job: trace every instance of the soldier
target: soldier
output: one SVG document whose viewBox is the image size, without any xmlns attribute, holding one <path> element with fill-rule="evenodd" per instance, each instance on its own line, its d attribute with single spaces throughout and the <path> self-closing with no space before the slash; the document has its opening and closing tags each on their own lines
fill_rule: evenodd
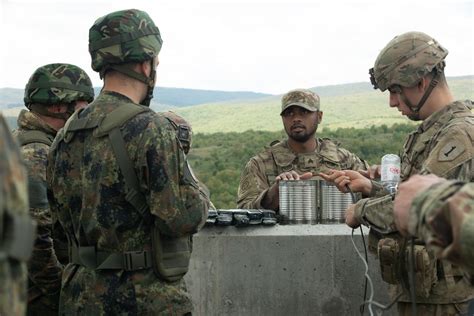
<svg viewBox="0 0 474 316">
<path fill-rule="evenodd" d="M 410 134 L 404 146 L 401 158 L 401 182 L 406 181 L 411 175 L 431 173 L 449 179 L 456 179 L 469 182 L 474 181 L 473 165 L 474 117 L 471 111 L 472 105 L 471 101 L 455 101 L 447 84 L 444 74 L 445 61 L 448 51 L 429 35 L 418 32 L 408 32 L 396 37 L 380 52 L 370 73 L 373 85 L 382 91 L 390 90 L 389 104 L 411 120 L 423 121 L 416 131 Z M 336 182 L 341 190 L 348 184 L 352 190 L 362 192 L 367 196 L 381 196 L 377 198 L 363 199 L 348 208 L 346 212 L 346 223 L 353 228 L 363 224 L 371 227 L 371 235 L 369 247 L 377 249 L 383 278 L 387 282 L 394 285 L 393 290 L 401 295 L 398 301 L 398 310 L 401 315 L 410 314 L 412 300 L 409 295 L 408 268 L 408 257 L 409 241 L 397 232 L 393 216 L 393 197 L 383 192 L 380 185 L 354 172 L 334 171 L 330 178 Z M 417 264 L 414 271 L 416 279 L 415 298 L 419 315 L 456 315 L 467 310 L 467 301 L 474 297 L 474 290 L 460 268 L 444 260 L 436 260 L 434 252 L 427 249 L 424 243 L 416 241 L 414 247 Z"/>
<path fill-rule="evenodd" d="M 191 236 L 207 215 L 206 203 L 201 200 L 197 182 L 187 168 L 186 158 L 181 148 L 172 125 L 162 114 L 154 113 L 148 106 L 153 94 L 158 56 L 162 43 L 160 32 L 146 12 L 132 9 L 110 13 L 96 20 L 89 31 L 89 49 L 92 59 L 92 67 L 104 80 L 104 87 L 96 100 L 83 110 L 76 112 L 57 136 L 50 151 L 47 174 L 48 196 L 52 211 L 56 213 L 68 237 L 71 263 L 65 267 L 60 300 L 60 314 L 73 315 L 159 314 L 182 315 L 192 312 L 192 303 L 187 293 L 183 278 L 188 269 L 191 250 Z"/>
<path fill-rule="evenodd" d="M 424 240 L 426 244 L 434 249 L 438 258 L 443 258 L 464 266 L 471 276 L 474 276 L 474 249 L 472 245 L 474 241 L 474 183 L 468 183 L 452 180 L 451 181 L 432 175 L 421 176 L 416 175 L 400 185 L 394 201 L 394 213 L 397 229 L 404 235 L 418 236 Z"/>
<path fill-rule="evenodd" d="M 31 253 L 35 232 L 35 228 L 28 214 L 28 200 L 25 169 L 16 145 L 4 119 L 0 114 L 0 315 L 25 315 L 27 295 L 27 272 L 26 263 Z"/>
<path fill-rule="evenodd" d="M 36 239 L 32 256 L 28 264 L 29 283 L 28 296 L 28 315 L 57 315 L 61 280 L 62 267 L 56 255 L 55 248 L 61 255 L 63 262 L 67 261 L 67 250 L 64 236 L 57 236 L 54 246 L 52 235 L 53 225 L 46 194 L 46 174 L 47 154 L 57 132 L 76 109 L 86 106 L 88 102 L 93 101 L 94 93 L 91 81 L 86 73 L 77 66 L 61 63 L 56 63 L 41 66 L 32 74 L 25 88 L 24 102 L 29 111 L 22 110 L 18 118 L 18 128 L 13 135 L 19 140 L 21 154 L 26 164 L 28 179 L 30 214 L 36 221 L 38 226 Z M 56 226 L 55 233 L 58 234 L 59 227 Z"/>
<path fill-rule="evenodd" d="M 238 198 L 237 203 L 239 208 L 252 209 L 269 209 L 277 211 L 279 207 L 279 180 L 288 180 L 309 179 L 319 172 L 331 169 L 342 169 L 365 170 L 369 167 L 366 162 L 347 150 L 340 147 L 335 143 L 328 139 L 315 138 L 316 131 L 322 120 L 323 113 L 320 109 L 319 95 L 309 90 L 303 89 L 291 90 L 282 97 L 281 118 L 289 139 L 273 143 L 262 152 L 250 159 L 242 173 L 238 191 Z"/>
</svg>

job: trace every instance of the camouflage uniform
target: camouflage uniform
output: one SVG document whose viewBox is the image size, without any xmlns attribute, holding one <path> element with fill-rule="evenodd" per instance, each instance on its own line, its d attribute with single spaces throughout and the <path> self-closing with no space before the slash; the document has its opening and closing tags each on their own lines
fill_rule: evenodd
<svg viewBox="0 0 474 316">
<path fill-rule="evenodd" d="M 183 151 L 187 156 L 191 148 L 192 140 L 192 128 L 190 124 L 182 117 L 178 115 L 172 111 L 168 111 L 163 113 L 166 118 L 170 121 L 175 130 L 181 146 L 182 146 Z M 198 182 L 200 190 L 201 195 L 204 201 L 209 204 L 208 209 L 216 210 L 216 208 L 212 202 L 209 198 L 210 194 L 209 190 L 204 183 Z M 188 169 L 192 172 L 191 166 L 189 164 Z M 196 177 L 193 175 L 194 179 Z"/>
<path fill-rule="evenodd" d="M 275 178 L 283 172 L 295 171 L 299 174 L 307 172 L 312 172 L 314 176 L 321 172 L 326 172 L 332 169 L 340 169 L 365 170 L 369 167 L 366 162 L 329 139 L 316 138 L 316 148 L 314 152 L 308 153 L 296 153 L 292 151 L 288 144 L 288 140 L 283 140 L 278 142 L 274 142 L 262 152 L 251 158 L 242 172 L 238 190 L 238 196 L 237 203 L 239 208 L 246 209 L 260 209 L 264 208 L 261 204 L 262 200 L 267 193 L 269 189 L 275 182 Z M 319 97 L 315 94 L 311 92 L 312 97 L 306 93 L 300 93 L 298 89 L 289 92 L 282 97 L 282 112 L 293 105 L 298 106 L 310 111 L 319 111 Z M 316 96 L 316 100 L 312 99 Z"/>
<path fill-rule="evenodd" d="M 187 163 L 173 127 L 164 116 L 134 102 L 124 95 L 110 91 L 104 91 L 85 109 L 75 114 L 58 135 L 50 151 L 47 174 L 49 199 L 52 210 L 57 214 L 70 242 L 71 263 L 67 265 L 64 272 L 60 303 L 60 313 L 68 315 L 136 315 L 149 314 L 182 315 L 192 311 L 192 304 L 185 287 L 183 276 L 189 262 L 185 260 L 186 268 L 174 278 L 162 274 L 159 265 L 164 259 L 154 238 L 168 239 L 189 238 L 207 215 L 205 204 L 200 197 L 198 185 L 186 168 Z M 127 10 L 112 13 L 97 20 L 90 30 L 90 48 L 95 70 L 102 72 L 105 63 L 112 69 L 123 72 L 122 63 L 130 58 L 133 62 L 147 61 L 157 55 L 161 46 L 161 37 L 153 22 L 145 12 L 136 10 Z M 119 50 L 107 55 L 105 51 L 110 52 L 109 39 L 121 39 L 130 38 L 124 50 Z M 125 61 L 112 53 L 124 54 Z M 105 46 L 95 44 L 106 38 Z M 122 117 L 128 110 L 135 115 Z M 130 184 L 130 178 L 136 179 L 136 186 Z M 119 138 L 112 140 L 113 135 L 118 132 Z M 129 161 L 126 168 L 122 163 L 125 159 Z M 116 146 L 120 146 L 123 150 L 115 151 Z M 119 152 L 127 157 L 119 156 Z M 117 112 L 121 118 L 116 118 Z M 115 126 L 110 130 L 110 124 Z"/>
<path fill-rule="evenodd" d="M 26 173 L 16 145 L 8 129 L 7 123 L 0 114 L 0 235 L 0 315 L 24 315 L 26 311 L 27 292 L 26 288 L 27 276 L 26 262 L 32 247 L 34 231 L 32 226 L 19 232 L 15 223 L 17 219 L 31 222 L 28 215 L 28 199 L 26 181 Z M 26 237 L 31 234 L 29 245 L 16 244 L 14 239 L 20 237 Z M 18 255 L 17 251 L 24 251 L 28 256 Z"/>
<path fill-rule="evenodd" d="M 446 181 L 432 186 L 428 189 L 417 196 L 413 202 L 410 211 L 410 216 L 408 229 L 411 234 L 422 238 L 429 246 L 433 247 L 440 257 L 453 261 L 462 263 L 472 277 L 474 274 L 474 183 L 465 183 L 458 181 Z"/>
<path fill-rule="evenodd" d="M 471 112 L 471 101 L 455 101 L 429 116 L 406 140 L 401 158 L 401 181 L 406 181 L 411 175 L 432 173 L 441 177 L 469 181 L 474 181 L 474 151 L 473 147 L 474 135 L 474 117 Z M 409 296 L 408 269 L 408 240 L 397 233 L 394 221 L 392 196 L 380 194 L 381 197 L 361 200 L 356 204 L 355 216 L 358 221 L 372 228 L 369 248 L 377 251 L 380 261 L 383 279 L 390 284 L 394 284 L 393 293 L 402 293 L 398 306 L 400 315 L 411 314 L 411 301 Z M 435 78 L 443 69 L 447 50 L 426 34 L 414 32 L 408 32 L 392 40 L 380 54 L 375 65 L 375 71 L 371 69 L 372 83 L 383 91 L 393 85 L 412 86 L 428 73 L 432 72 Z M 416 301 L 419 315 L 430 315 L 435 314 L 454 315 L 467 307 L 466 301 L 474 297 L 474 290 L 469 285 L 469 281 L 462 276 L 464 271 L 444 260 L 436 260 L 434 253 L 426 249 L 421 241 L 416 241 L 415 254 L 418 261 L 415 268 L 416 286 Z M 407 58 L 396 57 L 394 65 L 389 63 L 391 56 L 399 56 L 405 52 Z M 421 101 L 416 107 L 406 102 L 409 107 L 418 111 L 423 104 Z M 377 194 L 382 190 L 372 190 Z M 427 92 L 426 99 L 432 90 Z"/>
<path fill-rule="evenodd" d="M 36 221 L 38 226 L 36 239 L 32 256 L 28 264 L 29 279 L 28 300 L 28 315 L 57 315 L 61 280 L 62 267 L 56 255 L 55 249 L 60 251 L 63 261 L 67 255 L 67 241 L 61 233 L 60 225 L 55 225 L 55 241 L 53 245 L 53 222 L 47 199 L 46 178 L 47 155 L 56 133 L 55 129 L 49 125 L 33 111 L 40 111 L 44 115 L 58 117 L 53 113 L 49 113 L 46 109 L 49 105 L 62 104 L 68 104 L 69 111 L 73 111 L 75 101 L 92 101 L 93 97 L 92 83 L 86 73 L 81 69 L 73 65 L 65 64 L 50 64 L 38 68 L 31 77 L 25 89 L 25 104 L 31 111 L 22 110 L 18 118 L 18 130 L 13 134 L 19 141 L 21 154 L 26 164 L 28 179 L 30 214 Z M 64 121 L 70 113 L 63 117 Z"/>
</svg>

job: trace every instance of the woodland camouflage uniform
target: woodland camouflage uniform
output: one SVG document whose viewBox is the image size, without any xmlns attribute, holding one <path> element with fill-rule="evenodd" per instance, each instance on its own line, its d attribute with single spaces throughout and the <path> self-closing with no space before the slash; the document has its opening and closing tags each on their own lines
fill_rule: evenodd
<svg viewBox="0 0 474 316">
<path fill-rule="evenodd" d="M 411 133 L 405 143 L 401 157 L 401 181 L 406 181 L 411 175 L 432 173 L 441 177 L 470 182 L 474 180 L 474 147 L 474 117 L 471 111 L 472 105 L 471 101 L 455 101 L 429 116 L 415 131 Z M 361 200 L 356 204 L 355 217 L 362 223 L 371 227 L 370 247 L 374 250 L 378 248 L 378 255 L 381 266 L 383 279 L 393 285 L 393 294 L 403 293 L 399 300 L 399 313 L 403 315 L 411 313 L 408 277 L 408 240 L 402 237 L 396 230 L 393 217 L 393 207 L 392 196 L 384 194 L 382 190 L 372 190 L 382 197 Z M 444 59 L 449 52 L 427 34 L 416 32 L 409 32 L 396 37 L 382 50 L 371 72 L 373 86 L 383 91 L 394 86 L 412 87 L 429 73 L 433 73 L 433 80 L 437 79 L 444 67 Z M 421 315 L 454 315 L 467 308 L 466 301 L 474 297 L 474 291 L 461 269 L 445 260 L 436 260 L 434 252 L 427 249 L 420 241 L 415 244 L 415 257 L 419 260 L 415 269 L 417 312 Z M 423 102 L 412 108 L 418 111 Z M 427 91 L 425 100 L 431 91 Z"/>
<path fill-rule="evenodd" d="M 275 182 L 275 178 L 282 173 L 294 170 L 299 174 L 307 172 L 312 172 L 314 176 L 321 172 L 327 172 L 331 169 L 335 169 L 342 170 L 346 169 L 359 170 L 367 170 L 368 164 L 354 154 L 343 148 L 331 140 L 326 138 L 316 138 L 317 147 L 315 151 L 311 153 L 296 153 L 291 150 L 286 140 L 274 142 L 262 152 L 251 158 L 244 168 L 239 185 L 237 202 L 238 208 L 249 209 L 262 209 L 261 201 L 269 189 Z M 282 99 L 282 112 L 287 108 L 293 105 L 299 106 L 311 111 L 319 110 L 319 97 L 312 92 L 308 92 L 308 90 L 301 89 L 291 91 L 284 95 Z"/>
<path fill-rule="evenodd" d="M 32 256 L 28 264 L 29 283 L 28 296 L 28 315 L 57 315 L 61 280 L 62 267 L 61 263 L 67 263 L 67 242 L 61 231 L 60 227 L 56 224 L 54 245 L 53 241 L 53 222 L 47 199 L 46 172 L 47 158 L 49 150 L 57 131 L 37 115 L 37 111 L 44 115 L 58 117 L 47 112 L 46 108 L 51 105 L 60 104 L 68 104 L 68 113 L 60 115 L 65 120 L 73 113 L 75 101 L 83 100 L 90 102 L 93 98 L 92 84 L 86 73 L 75 65 L 55 63 L 40 67 L 34 72 L 25 88 L 25 105 L 32 111 L 22 110 L 18 118 L 18 128 L 14 133 L 21 146 L 20 151 L 25 162 L 28 175 L 28 181 L 30 214 L 37 223 L 37 237 L 35 242 Z M 57 253 L 61 257 L 62 262 L 58 261 Z"/>
<path fill-rule="evenodd" d="M 187 168 L 186 158 L 181 148 L 174 129 L 166 118 L 116 92 L 104 91 L 84 110 L 76 112 L 56 138 L 50 153 L 47 172 L 49 200 L 53 211 L 57 214 L 70 242 L 71 263 L 65 268 L 61 292 L 60 313 L 68 315 L 183 315 L 192 311 L 192 305 L 182 278 L 189 265 L 190 248 L 185 247 L 179 252 L 184 240 L 189 247 L 190 237 L 207 215 L 207 209 L 200 196 L 198 184 Z M 137 10 L 126 10 L 111 13 L 98 19 L 90 29 L 89 36 L 93 69 L 106 76 L 109 69 L 131 76 L 139 75 L 125 63 L 150 61 L 158 55 L 162 42 L 159 31 L 147 13 Z M 148 83 L 149 90 L 153 89 L 155 77 L 137 79 Z M 166 252 L 171 253 L 169 264 L 164 263 Z"/>
<path fill-rule="evenodd" d="M 27 180 L 24 165 L 20 158 L 17 146 L 8 129 L 8 124 L 0 114 L 0 315 L 25 315 L 27 298 L 27 273 L 26 262 L 31 252 L 34 235 L 34 227 L 28 214 Z M 21 242 L 22 237 L 27 244 Z M 30 225 L 21 226 L 22 223 Z"/>
</svg>

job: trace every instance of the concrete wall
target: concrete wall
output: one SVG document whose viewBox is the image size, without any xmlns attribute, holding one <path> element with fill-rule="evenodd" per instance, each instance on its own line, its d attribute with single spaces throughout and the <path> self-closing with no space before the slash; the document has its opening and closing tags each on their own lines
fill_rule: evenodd
<svg viewBox="0 0 474 316">
<path fill-rule="evenodd" d="M 363 299 L 364 279 L 365 267 L 356 252 L 351 241 L 351 229 L 344 225 L 278 225 L 270 227 L 258 226 L 240 228 L 232 227 L 206 227 L 194 237 L 194 249 L 189 272 L 185 278 L 195 306 L 195 315 L 332 315 L 360 315 L 359 306 Z M 375 300 L 385 304 L 389 302 L 386 284 L 381 281 L 378 262 L 374 260 L 374 256 L 369 253 L 369 265 L 370 275 L 374 283 Z M 360 231 L 356 229 L 354 239 L 359 249 L 363 250 Z M 394 315 L 394 310 L 383 315 Z"/>
</svg>

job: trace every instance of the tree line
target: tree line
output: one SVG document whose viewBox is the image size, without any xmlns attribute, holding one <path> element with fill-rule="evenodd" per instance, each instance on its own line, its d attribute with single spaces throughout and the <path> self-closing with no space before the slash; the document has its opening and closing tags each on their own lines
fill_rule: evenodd
<svg viewBox="0 0 474 316">
<path fill-rule="evenodd" d="M 218 209 L 236 208 L 236 200 L 241 171 L 249 159 L 261 151 L 273 141 L 287 138 L 285 132 L 282 130 L 278 132 L 254 131 L 248 131 L 241 133 L 232 133 L 194 134 L 192 142 L 192 148 L 189 155 L 189 161 L 198 178 L 208 187 L 211 193 L 211 199 Z M 409 133 L 416 128 L 410 124 L 396 124 L 390 127 L 383 125 L 377 127 L 373 126 L 364 129 L 342 128 L 335 130 L 324 129 L 317 133 L 317 137 L 326 137 L 340 143 L 342 147 L 346 148 L 371 164 L 380 164 L 380 160 L 383 155 L 389 153 L 400 154 L 404 141 Z"/>
</svg>

